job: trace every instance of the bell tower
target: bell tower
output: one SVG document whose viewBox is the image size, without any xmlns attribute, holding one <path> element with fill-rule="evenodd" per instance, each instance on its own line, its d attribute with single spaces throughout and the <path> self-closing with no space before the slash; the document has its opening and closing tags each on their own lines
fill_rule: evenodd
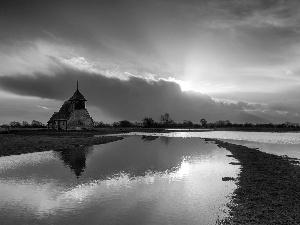
<svg viewBox="0 0 300 225">
<path fill-rule="evenodd" d="M 71 98 L 68 100 L 71 101 L 75 110 L 85 109 L 85 103 L 87 100 L 85 98 L 80 92 L 78 88 L 78 80 L 77 83 L 77 88 L 75 92 Z"/>
</svg>

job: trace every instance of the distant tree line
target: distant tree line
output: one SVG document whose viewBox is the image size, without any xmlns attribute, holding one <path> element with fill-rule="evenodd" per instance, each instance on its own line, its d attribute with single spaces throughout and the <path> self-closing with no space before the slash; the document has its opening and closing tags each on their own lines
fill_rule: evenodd
<svg viewBox="0 0 300 225">
<path fill-rule="evenodd" d="M 26 121 L 23 121 L 22 123 L 15 121 L 13 121 L 8 124 L 4 124 L 0 126 L 0 127 L 4 127 L 19 128 L 43 128 L 47 127 L 46 125 L 41 122 L 37 121 L 38 120 L 34 120 L 30 123 Z"/>
<path fill-rule="evenodd" d="M 201 128 L 213 129 L 222 128 L 245 128 L 249 129 L 276 128 L 300 128 L 299 123 L 286 122 L 281 124 L 266 123 L 266 124 L 257 123 L 255 124 L 247 122 L 243 124 L 244 123 L 233 123 L 228 120 L 220 120 L 213 122 L 209 122 L 203 118 L 199 120 L 199 123 L 194 123 L 190 120 L 183 120 L 182 122 L 176 123 L 171 117 L 170 113 L 165 113 L 159 117 L 159 121 L 155 121 L 152 117 L 146 117 L 140 122 L 131 122 L 127 120 L 122 120 L 117 122 L 113 122 L 112 124 L 102 122 L 102 121 L 98 122 L 94 122 L 94 126 L 98 128 L 188 128 L 186 129 Z M 47 126 L 41 122 L 37 121 L 38 120 L 34 120 L 30 123 L 23 121 L 22 123 L 15 121 L 11 122 L 8 124 L 1 125 L 0 127 L 23 128 L 46 128 Z"/>
<path fill-rule="evenodd" d="M 199 120 L 199 123 L 194 123 L 190 120 L 183 120 L 183 122 L 176 123 L 171 117 L 170 113 L 166 113 L 160 116 L 159 121 L 155 121 L 152 117 L 146 117 L 140 122 L 135 122 L 133 123 L 127 120 L 124 120 L 110 124 L 105 123 L 101 122 L 95 122 L 95 127 L 106 128 L 123 128 L 127 127 L 138 128 L 138 127 L 145 128 L 190 128 L 188 129 L 197 128 L 206 128 L 210 129 L 221 128 L 261 128 L 300 128 L 299 123 L 286 122 L 281 124 L 265 123 L 267 124 L 257 123 L 256 124 L 247 122 L 245 123 L 233 123 L 228 120 L 220 120 L 213 122 L 209 122 L 203 118 Z"/>
</svg>

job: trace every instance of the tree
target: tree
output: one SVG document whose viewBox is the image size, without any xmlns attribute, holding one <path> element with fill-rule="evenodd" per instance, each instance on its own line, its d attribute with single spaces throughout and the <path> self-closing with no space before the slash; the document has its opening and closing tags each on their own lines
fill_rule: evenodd
<svg viewBox="0 0 300 225">
<path fill-rule="evenodd" d="M 203 127 L 207 127 L 207 120 L 205 119 L 201 119 L 200 122 L 201 126 Z"/>
<path fill-rule="evenodd" d="M 216 127 L 231 127 L 232 125 L 232 123 L 228 120 L 219 120 L 214 123 Z"/>
<path fill-rule="evenodd" d="M 252 127 L 255 126 L 251 123 L 246 122 L 243 126 L 246 127 Z"/>
<path fill-rule="evenodd" d="M 33 120 L 31 124 L 32 127 L 43 127 L 44 126 L 43 123 L 35 120 Z"/>
<path fill-rule="evenodd" d="M 22 124 L 23 127 L 30 127 L 30 125 L 27 121 L 23 121 Z"/>
<path fill-rule="evenodd" d="M 232 123 L 228 120 L 225 120 L 224 122 L 226 127 L 232 127 Z"/>
<path fill-rule="evenodd" d="M 193 125 L 193 123 L 189 120 L 184 120 L 183 122 L 183 126 L 186 127 L 192 127 Z"/>
<path fill-rule="evenodd" d="M 161 115 L 160 120 L 163 125 L 169 125 L 173 123 L 174 123 L 174 122 L 171 117 L 169 113 L 165 113 L 164 115 Z"/>
<path fill-rule="evenodd" d="M 112 126 L 115 128 L 119 127 L 120 125 L 120 123 L 118 122 L 113 122 Z"/>
<path fill-rule="evenodd" d="M 153 119 L 152 118 L 148 118 L 146 116 L 142 121 L 143 126 L 146 127 L 153 127 L 155 123 Z"/>
<path fill-rule="evenodd" d="M 21 123 L 16 121 L 12 121 L 14 122 L 10 122 L 10 126 L 13 127 L 21 127 Z"/>
<path fill-rule="evenodd" d="M 214 123 L 215 127 L 221 127 L 225 126 L 225 121 L 221 120 L 216 121 Z"/>
<path fill-rule="evenodd" d="M 96 121 L 94 123 L 95 128 L 96 127 L 103 127 L 104 125 L 104 124 L 101 120 L 100 122 Z"/>
<path fill-rule="evenodd" d="M 290 122 L 288 121 L 284 123 L 283 122 L 283 127 L 292 127 L 294 125 Z"/>
<path fill-rule="evenodd" d="M 132 127 L 132 123 L 127 120 L 122 120 L 124 121 L 119 121 L 120 127 Z"/>
<path fill-rule="evenodd" d="M 101 120 L 100 122 L 96 121 L 94 124 L 95 127 L 102 128 L 111 127 L 111 125 L 103 122 Z"/>
</svg>

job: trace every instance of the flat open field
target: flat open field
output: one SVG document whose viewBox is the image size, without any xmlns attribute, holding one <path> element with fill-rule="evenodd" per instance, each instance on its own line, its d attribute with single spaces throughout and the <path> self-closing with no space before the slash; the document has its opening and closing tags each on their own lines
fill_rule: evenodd
<svg viewBox="0 0 300 225">
<path fill-rule="evenodd" d="M 88 146 L 92 145 L 103 144 L 114 141 L 122 139 L 121 137 L 112 136 L 98 137 L 94 137 L 94 134 L 90 132 L 66 132 L 44 131 L 19 131 L 17 132 L 12 132 L 8 134 L 0 134 L 0 156 L 3 156 L 20 154 L 45 151 L 63 149 L 79 146 Z"/>
</svg>

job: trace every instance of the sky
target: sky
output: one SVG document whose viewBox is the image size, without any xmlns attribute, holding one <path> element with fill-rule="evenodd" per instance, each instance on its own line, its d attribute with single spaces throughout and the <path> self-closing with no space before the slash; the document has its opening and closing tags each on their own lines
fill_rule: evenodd
<svg viewBox="0 0 300 225">
<path fill-rule="evenodd" d="M 87 100 L 87 109 L 94 120 L 108 123 L 121 120 L 129 120 L 133 122 L 141 122 L 144 117 L 150 117 L 157 121 L 162 114 L 169 113 L 176 123 L 187 119 L 197 124 L 203 117 L 210 122 L 221 120 L 242 123 L 267 123 L 300 122 L 300 16 L 299 12 L 300 2 L 296 0 L 145 0 L 58 0 L 0 0 L 0 124 L 6 124 L 12 121 L 29 121 L 36 120 L 46 123 L 54 112 L 58 111 L 62 104 L 72 96 L 76 89 L 76 82 L 79 81 L 79 89 Z"/>
</svg>

